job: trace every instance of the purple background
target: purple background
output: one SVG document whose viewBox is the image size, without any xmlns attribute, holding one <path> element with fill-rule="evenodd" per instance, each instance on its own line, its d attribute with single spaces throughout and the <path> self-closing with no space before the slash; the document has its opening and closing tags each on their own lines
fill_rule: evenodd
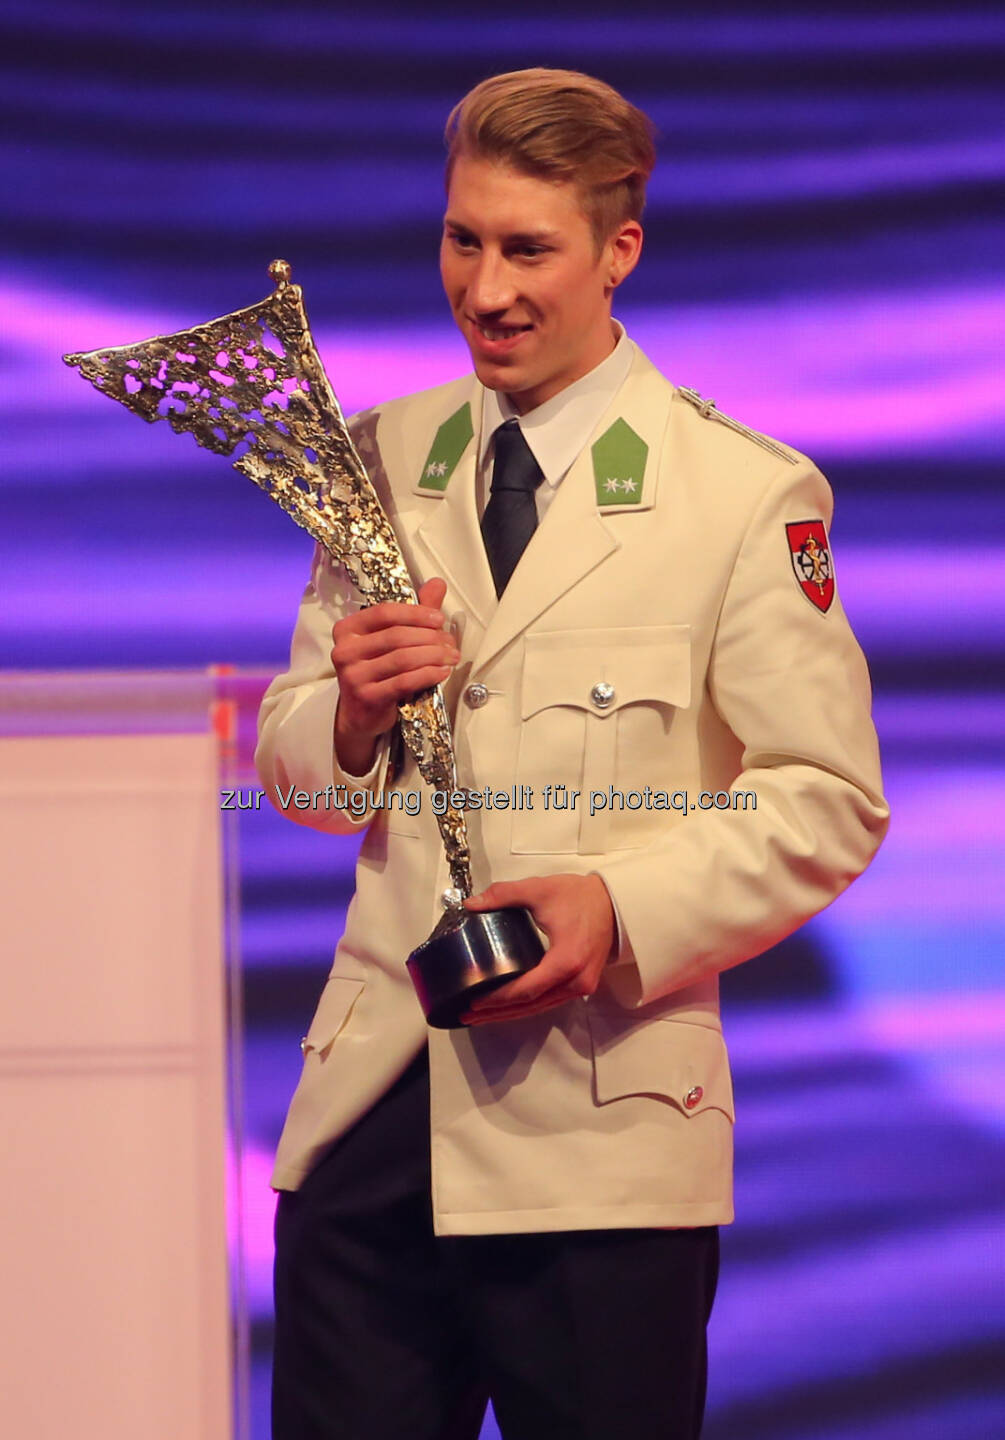
<svg viewBox="0 0 1005 1440">
<path fill-rule="evenodd" d="M 273 256 L 293 261 L 332 380 L 347 410 L 463 372 L 467 359 L 439 291 L 435 260 L 442 201 L 440 126 L 452 102 L 485 73 L 541 62 L 598 72 L 650 112 L 662 133 L 642 267 L 622 291 L 618 315 L 670 378 L 714 397 L 722 409 L 813 454 L 837 492 L 833 537 L 838 585 L 872 665 L 893 827 L 875 866 L 847 895 L 785 945 L 724 978 L 724 1006 L 738 1093 L 738 1223 L 724 1234 L 724 1270 L 714 1319 L 707 1440 L 963 1440 L 1005 1433 L 1002 1138 L 1005 1116 L 1003 676 L 1005 517 L 1001 496 L 1005 217 L 1005 18 L 989 6 L 793 10 L 634 6 L 625 20 L 598 6 L 478 18 L 460 4 L 407 13 L 384 6 L 69 3 L 9 0 L 0 7 L 4 185 L 0 415 L 3 424 L 2 663 L 9 668 L 163 667 L 227 661 L 274 670 L 282 665 L 311 547 L 304 535 L 222 461 L 103 402 L 58 360 L 61 353 L 181 328 L 263 297 Z M 247 1019 L 244 1202 L 254 1320 L 253 1435 L 267 1436 L 269 1156 L 299 1064 L 298 1039 L 325 973 L 351 883 L 352 846 L 307 833 L 264 811 L 241 817 Z"/>
</svg>

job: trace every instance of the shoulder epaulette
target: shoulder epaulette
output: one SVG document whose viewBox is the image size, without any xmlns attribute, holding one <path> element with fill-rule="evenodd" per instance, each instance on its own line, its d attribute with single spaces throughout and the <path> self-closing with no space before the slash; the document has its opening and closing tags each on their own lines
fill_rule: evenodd
<svg viewBox="0 0 1005 1440">
<path fill-rule="evenodd" d="M 705 399 L 693 389 L 677 386 L 677 392 L 693 406 L 704 419 L 714 418 L 739 434 L 743 435 L 769 452 L 793 465 L 798 464 L 797 458 L 781 445 L 761 433 L 751 429 L 718 409 L 713 399 Z"/>
</svg>

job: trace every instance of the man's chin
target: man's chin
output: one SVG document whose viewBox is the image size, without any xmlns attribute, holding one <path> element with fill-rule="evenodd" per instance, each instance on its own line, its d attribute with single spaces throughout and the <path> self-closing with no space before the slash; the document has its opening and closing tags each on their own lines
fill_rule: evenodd
<svg viewBox="0 0 1005 1440">
<path fill-rule="evenodd" d="M 506 393 L 512 390 L 521 388 L 519 376 L 516 367 L 497 361 L 489 361 L 472 352 L 472 363 L 477 378 L 485 388 Z"/>
</svg>

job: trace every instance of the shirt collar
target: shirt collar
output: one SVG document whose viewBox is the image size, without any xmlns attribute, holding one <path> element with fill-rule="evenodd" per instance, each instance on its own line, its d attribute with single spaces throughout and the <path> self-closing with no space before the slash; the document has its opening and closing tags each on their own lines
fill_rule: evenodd
<svg viewBox="0 0 1005 1440">
<path fill-rule="evenodd" d="M 496 430 L 509 418 L 518 418 L 521 430 L 543 473 L 544 483 L 556 487 L 580 453 L 596 424 L 628 376 L 635 354 L 635 347 L 619 321 L 613 321 L 619 336 L 613 352 L 595 368 L 534 410 L 518 416 L 505 393 L 484 389 L 478 465 L 484 465 L 489 445 Z"/>
</svg>

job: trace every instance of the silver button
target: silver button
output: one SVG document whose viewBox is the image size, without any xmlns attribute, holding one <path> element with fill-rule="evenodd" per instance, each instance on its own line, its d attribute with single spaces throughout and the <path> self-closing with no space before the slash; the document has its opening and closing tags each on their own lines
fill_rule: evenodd
<svg viewBox="0 0 1005 1440">
<path fill-rule="evenodd" d="M 704 1092 L 702 1086 L 694 1086 L 688 1091 L 684 1097 L 684 1104 L 686 1108 L 693 1109 L 699 1104 L 703 1097 Z"/>
<path fill-rule="evenodd" d="M 615 689 L 609 682 L 598 682 L 592 688 L 590 694 L 591 701 L 599 708 L 605 709 L 611 705 L 615 698 Z"/>
<path fill-rule="evenodd" d="M 463 905 L 463 896 L 459 889 L 453 887 L 449 887 L 443 891 L 440 898 L 442 906 L 445 910 L 458 909 Z"/>
<path fill-rule="evenodd" d="M 474 709 L 480 708 L 485 705 L 489 697 L 488 688 L 483 684 L 475 682 L 467 686 L 464 692 L 464 699 L 469 708 Z"/>
</svg>

